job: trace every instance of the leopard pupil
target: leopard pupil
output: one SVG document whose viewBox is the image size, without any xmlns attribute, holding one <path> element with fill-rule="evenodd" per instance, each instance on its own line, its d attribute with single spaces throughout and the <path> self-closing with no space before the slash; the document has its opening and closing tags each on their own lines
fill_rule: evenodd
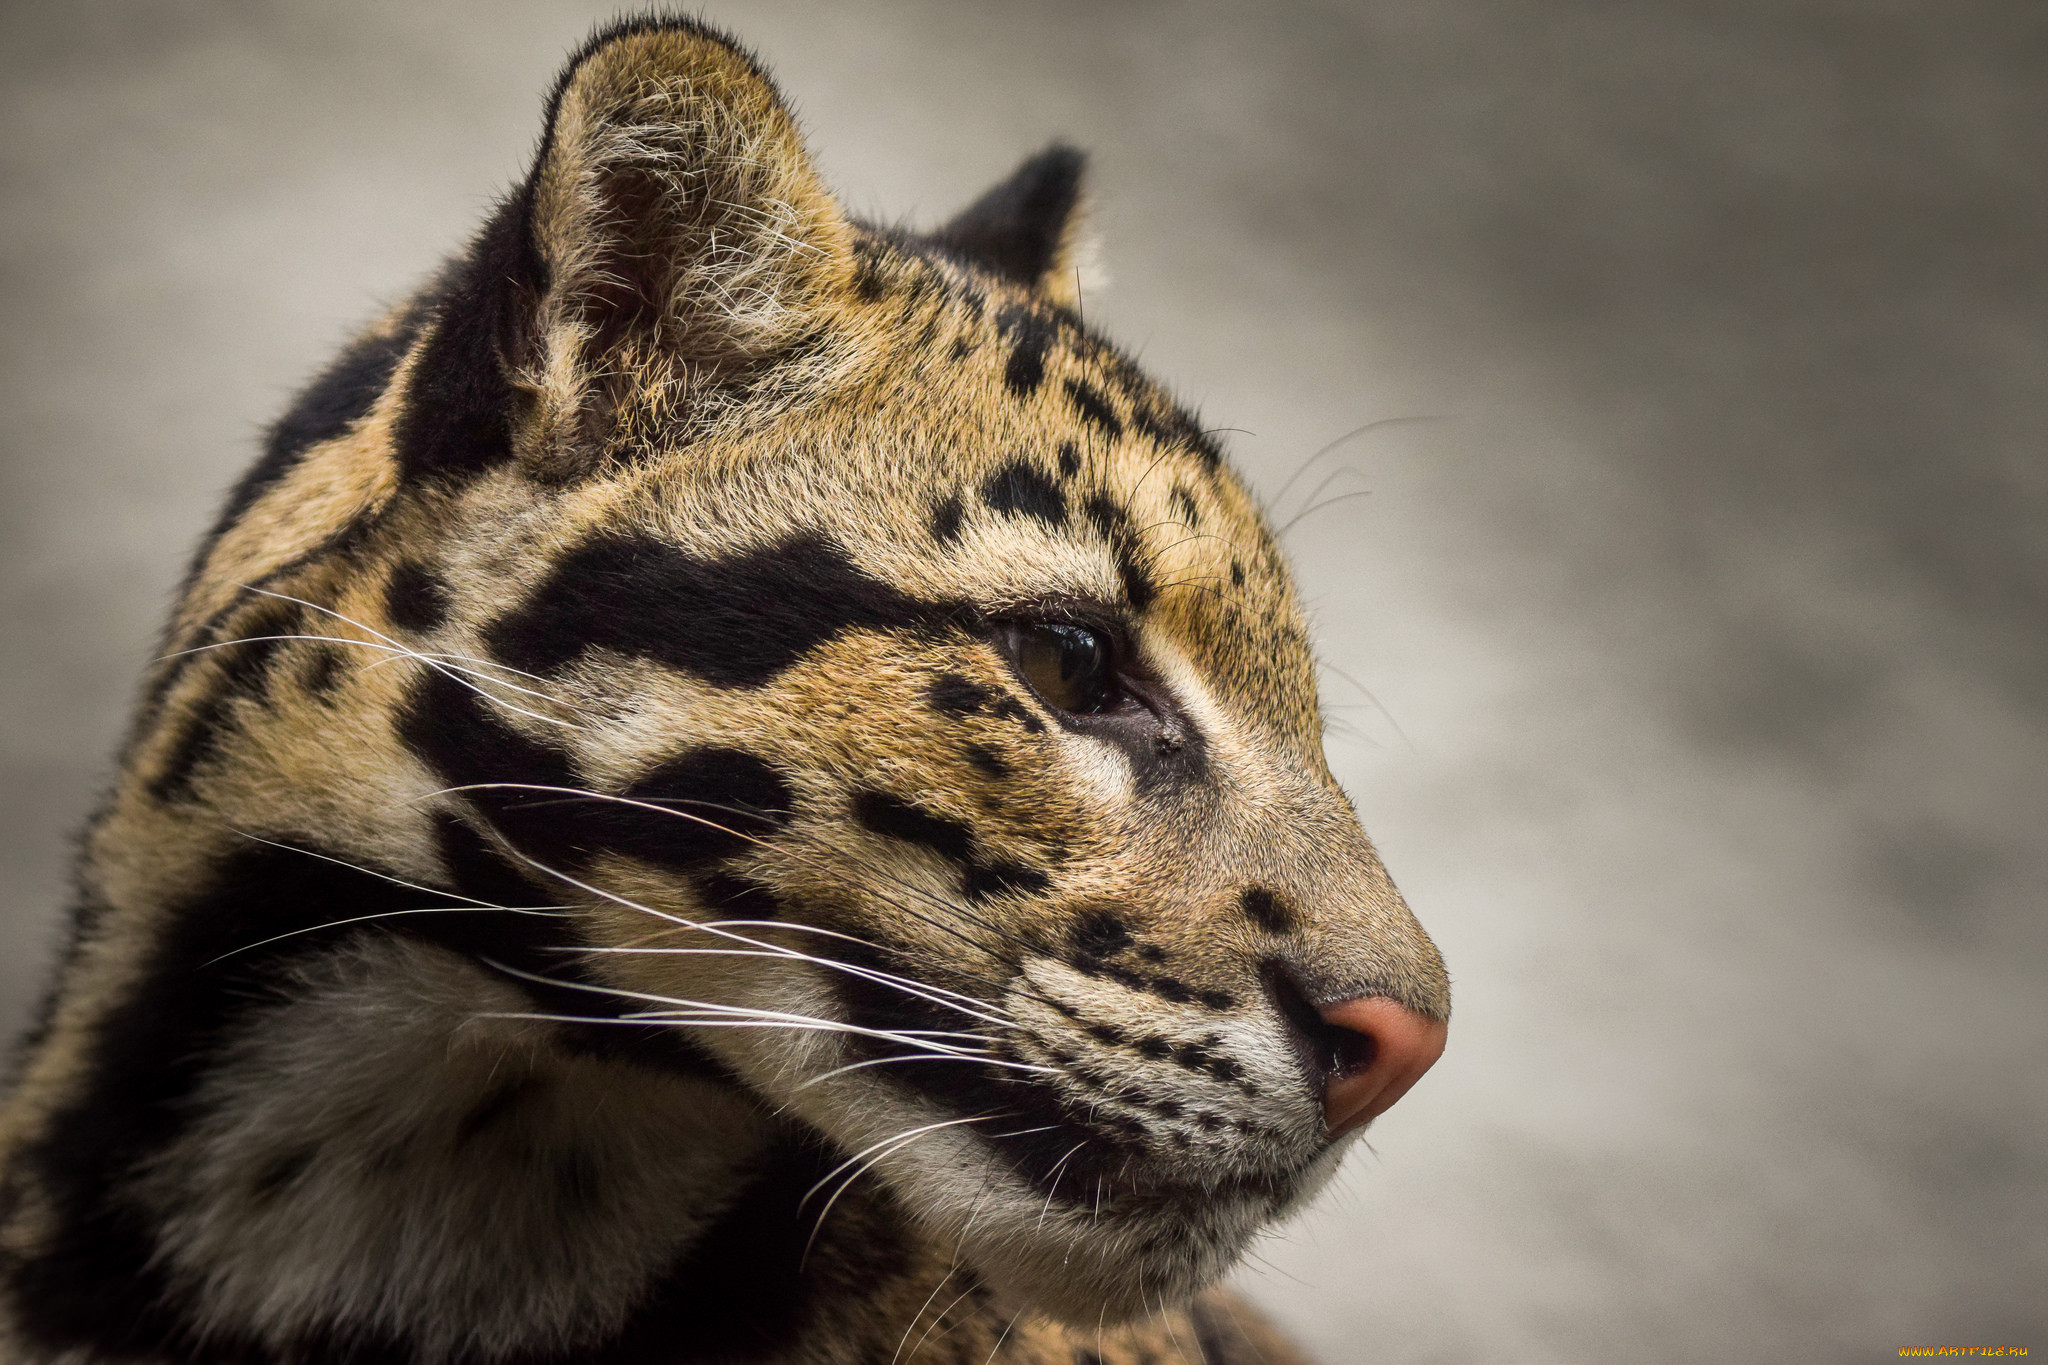
<svg viewBox="0 0 2048 1365">
<path fill-rule="evenodd" d="M 1040 625 L 1027 630 L 1019 659 L 1029 682 L 1051 705 L 1070 712 L 1083 713 L 1100 709 L 1106 694 L 1107 648 L 1099 634 L 1081 627 L 1061 625 Z"/>
</svg>

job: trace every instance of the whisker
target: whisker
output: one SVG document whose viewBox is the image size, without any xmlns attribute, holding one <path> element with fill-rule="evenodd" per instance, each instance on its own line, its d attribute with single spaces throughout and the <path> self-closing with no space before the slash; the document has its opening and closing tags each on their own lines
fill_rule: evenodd
<svg viewBox="0 0 2048 1365">
<path fill-rule="evenodd" d="M 522 708 L 505 701 L 464 678 L 461 672 L 415 651 L 368 625 L 331 608 L 301 598 L 246 584 L 235 584 L 238 588 L 256 595 L 293 603 L 354 627 L 372 636 L 383 645 L 417 659 L 428 667 L 506 710 L 548 723 L 573 729 L 583 728 L 572 723 Z M 494 685 L 516 687 L 511 684 L 498 683 L 494 678 Z"/>
<path fill-rule="evenodd" d="M 1304 518 L 1316 512 L 1346 501 L 1373 496 L 1373 490 L 1368 489 L 1336 496 L 1319 503 L 1308 506 L 1275 532 L 1276 537 L 1282 537 Z"/>
<path fill-rule="evenodd" d="M 901 949 L 889 949 L 857 936 L 800 921 L 738 919 L 726 920 L 692 921 L 697 927 L 712 931 L 736 928 L 758 928 L 807 933 L 838 939 L 880 953 L 900 954 Z M 1001 1015 L 1000 1007 L 977 997 L 926 982 L 896 977 L 873 967 L 858 970 L 875 972 L 882 978 L 934 992 L 973 1007 Z M 574 950 L 589 953 L 631 954 L 688 951 L 644 943 L 595 946 Z M 1013 1027 L 1017 1021 L 1007 1016 L 990 1020 Z M 776 945 L 779 952 L 801 956 L 801 951 Z M 822 959 L 837 967 L 850 967 L 834 959 Z M 720 935 L 742 941 L 752 941 L 736 935 Z"/>
<path fill-rule="evenodd" d="M 1162 594 L 1175 588 L 1188 587 L 1208 592 L 1220 601 L 1228 601 L 1227 597 L 1218 589 L 1206 586 L 1206 582 L 1220 581 L 1217 576 L 1205 575 L 1171 582 L 1160 586 L 1157 591 Z"/>
<path fill-rule="evenodd" d="M 300 633 L 281 633 L 269 635 L 245 636 L 190 647 L 158 656 L 161 661 L 256 643 L 294 641 L 345 645 L 382 652 L 389 656 L 371 668 L 398 661 L 423 661 L 470 660 L 471 656 L 423 652 L 397 646 L 345 637 Z M 543 692 L 491 677 L 472 667 L 452 663 L 447 666 L 455 672 L 480 678 L 496 686 L 554 704 L 576 709 L 560 699 Z M 528 677 L 534 676 L 506 666 L 507 670 Z M 488 659 L 474 662 L 489 664 Z"/>
<path fill-rule="evenodd" d="M 799 1260 L 799 1271 L 803 1268 L 829 1214 L 840 1198 L 862 1174 L 885 1158 L 918 1138 L 942 1129 L 980 1121 L 987 1116 L 973 1116 L 935 1123 L 896 1135 L 866 1149 L 830 1172 L 799 1200 L 799 1212 L 820 1189 L 841 1171 L 880 1148 L 885 1148 L 848 1176 L 822 1208 Z"/>
<path fill-rule="evenodd" d="M 1233 543 L 1226 537 L 1212 533 L 1197 532 L 1185 536 L 1160 548 L 1157 553 L 1162 556 L 1184 544 L 1202 540 L 1216 540 L 1228 545 Z M 1154 523 L 1155 526 L 1184 526 L 1185 523 L 1170 521 Z"/>
<path fill-rule="evenodd" d="M 843 1171 L 859 1163 L 872 1152 L 941 1129 L 986 1120 L 987 1114 L 932 1123 L 919 1128 L 897 1133 L 871 1145 L 831 1170 L 808 1190 L 799 1202 L 798 1209 L 802 1210 L 815 1195 Z"/>
<path fill-rule="evenodd" d="M 1019 1310 L 1006 1325 L 1003 1331 L 998 1337 L 983 1365 L 990 1365 L 1000 1351 L 1008 1336 L 1022 1316 L 1023 1310 Z"/>
<path fill-rule="evenodd" d="M 1334 664 L 1324 660 L 1319 662 L 1319 666 L 1334 674 L 1357 690 L 1385 719 L 1412 752 L 1420 752 L 1392 714 L 1377 697 L 1351 674 Z"/>
<path fill-rule="evenodd" d="M 740 1015 L 746 1023 L 764 1026 L 792 1026 L 873 1038 L 910 1047 L 925 1047 L 970 1058 L 975 1054 L 960 1047 L 898 1031 L 880 1030 L 854 1024 L 788 1012 L 726 1005 L 682 999 L 598 983 L 570 981 L 547 977 L 485 959 L 494 969 L 517 978 L 553 987 L 576 990 L 618 999 L 644 1002 L 657 1007 L 655 1011 L 643 1012 L 643 1017 L 618 1020 L 630 1023 L 669 1022 L 701 1027 L 716 1026 L 719 1020 Z M 661 1011 L 698 1010 L 715 1016 L 708 1020 L 689 1020 L 663 1017 Z M 1001 1059 L 987 1059 L 991 1066 Z"/>
<path fill-rule="evenodd" d="M 1384 418 L 1366 423 L 1342 434 L 1319 449 L 1299 466 L 1274 495 L 1269 505 L 1276 508 L 1289 490 L 1310 467 L 1352 439 L 1376 430 L 1402 425 L 1420 424 L 1444 420 L 1443 414 L 1425 414 Z"/>
<path fill-rule="evenodd" d="M 1045 1219 L 1049 1213 L 1050 1206 L 1056 1196 L 1057 1186 L 1061 1171 L 1067 1161 L 1087 1143 L 1088 1139 L 1084 1137 L 1081 1141 L 1073 1145 L 1054 1165 L 1049 1173 L 1051 1181 L 1045 1201 L 1038 1219 L 1037 1229 L 1042 1230 Z"/>
<path fill-rule="evenodd" d="M 406 880 L 391 874 L 332 855 L 256 835 L 229 825 L 228 830 L 243 838 L 271 847 L 327 862 L 350 870 L 360 872 L 401 887 L 433 896 L 445 897 L 466 902 L 479 908 L 500 909 L 506 908 L 491 902 Z"/>
<path fill-rule="evenodd" d="M 286 932 L 237 947 L 206 961 L 202 966 L 209 967 L 242 953 L 288 939 L 355 924 L 422 914 L 499 913 L 526 914 L 549 918 L 559 917 L 564 911 L 564 907 L 515 907 L 460 905 L 415 908 L 380 912 L 334 920 Z"/>
<path fill-rule="evenodd" d="M 999 1026 L 1013 1026 L 1016 1021 L 927 995 L 919 983 L 862 967 L 777 946 L 754 949 L 658 947 L 604 947 L 588 948 L 564 947 L 558 951 L 574 953 L 697 956 L 759 957 L 802 961 L 842 971 L 884 984 L 894 986 L 937 1004 L 944 1004 Z M 711 929 L 709 923 L 697 927 Z"/>
<path fill-rule="evenodd" d="M 1168 457 L 1176 452 L 1170 448 L 1161 451 L 1138 482 L 1133 486 L 1130 499 L 1134 503 L 1137 496 L 1152 476 Z"/>
<path fill-rule="evenodd" d="M 877 1030 L 825 1020 L 760 1018 L 756 1019 L 713 1018 L 691 1019 L 661 1015 L 639 1014 L 611 1016 L 587 1016 L 537 1010 L 533 1011 L 486 1011 L 475 1014 L 473 1018 L 535 1021 L 590 1026 L 706 1028 L 747 1028 L 801 1032 L 831 1033 L 871 1037 L 899 1045 L 946 1046 L 927 1039 L 907 1038 Z M 965 1051 L 946 1055 L 953 1059 L 1001 1068 L 1022 1068 L 1023 1064 L 1010 1063 L 1001 1058 L 983 1057 Z M 574 989 L 581 983 L 535 978 L 555 986 Z M 504 971 L 501 963 L 492 965 Z"/>
<path fill-rule="evenodd" d="M 1039 1074 L 1062 1075 L 1056 1068 L 1001 1058 L 978 1057 L 953 1054 L 918 1054 L 874 1058 L 838 1067 L 810 1078 L 795 1086 L 793 1090 L 802 1090 L 840 1075 L 870 1067 L 916 1061 L 961 1061 Z"/>
<path fill-rule="evenodd" d="M 895 987 L 925 1000 L 1005 1026 L 1014 1026 L 1015 1020 L 988 1015 L 982 1001 L 968 1006 L 931 992 L 940 988 L 930 988 L 887 973 L 821 957 L 746 936 L 715 929 L 707 932 L 753 947 L 769 949 L 791 959 L 827 966 Z M 704 923 L 649 907 L 565 874 L 513 848 L 512 854 L 546 874 L 613 903 L 681 927 L 703 930 Z M 725 828 L 687 813 L 655 805 L 647 808 L 680 816 L 721 829 Z M 474 784 L 480 786 L 527 786 L 531 784 Z M 646 805 L 623 798 L 613 798 L 629 804 Z"/>
<path fill-rule="evenodd" d="M 957 1257 L 934 1285 L 926 1300 L 922 1303 L 916 1313 L 909 1318 L 903 1335 L 889 1365 L 897 1365 L 910 1334 L 945 1284 L 959 1270 L 959 1261 Z"/>
<path fill-rule="evenodd" d="M 441 789 L 427 796 L 460 793 L 475 790 L 504 789 L 550 792 L 577 798 L 611 802 L 669 814 L 739 838 L 765 849 L 779 847 L 769 841 L 695 814 L 668 806 L 605 793 L 539 784 L 515 783 L 476 783 Z M 508 845 L 513 855 L 544 873 L 612 902 L 683 927 L 699 928 L 699 922 L 646 906 L 583 882 L 547 865 Z M 893 877 L 884 870 L 872 868 L 849 857 L 865 871 L 941 908 L 957 913 L 1003 937 L 1013 938 L 960 907 L 932 896 Z M 900 902 L 883 897 L 893 907 L 982 951 L 987 951 L 986 946 L 958 929 Z M 824 840 L 813 838 L 813 842 L 827 851 L 846 856 L 840 849 Z M 1037 999 L 1050 1004 L 1038 990 L 1027 982 L 1024 988 Z M 742 936 L 723 935 L 759 946 L 768 946 Z M 963 999 L 972 999 L 937 987 L 930 988 Z M 977 1006 L 993 1010 L 993 1005 L 976 1001 Z M 849 964 L 838 964 L 845 970 L 856 970 Z M 719 808 L 716 803 L 698 802 L 713 808 Z"/>
<path fill-rule="evenodd" d="M 1345 465 L 1333 470 L 1320 481 L 1304 500 L 1303 507 L 1312 506 L 1328 487 L 1338 479 L 1347 475 L 1363 480 L 1367 477 L 1353 466 Z"/>
</svg>

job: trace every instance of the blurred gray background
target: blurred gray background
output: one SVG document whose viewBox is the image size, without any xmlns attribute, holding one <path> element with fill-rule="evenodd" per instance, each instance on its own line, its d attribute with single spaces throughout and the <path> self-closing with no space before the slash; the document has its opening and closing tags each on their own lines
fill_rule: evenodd
<svg viewBox="0 0 2048 1365">
<path fill-rule="evenodd" d="M 2048 119 L 2048 7 L 2035 0 L 1398 0 L 1274 5 L 728 1 L 707 11 L 760 49 L 798 103 L 827 172 L 858 211 L 931 223 L 1053 135 L 1091 147 L 1108 283 L 1087 309 L 1232 435 L 1234 459 L 1284 523 L 1319 622 L 1336 765 L 1408 896 L 1448 954 L 1460 993 L 1450 1052 L 1315 1210 L 1265 1243 L 1243 1280 L 1329 1362 L 1879 1361 L 1906 1345 L 2048 1345 Z M 57 931 L 71 834 L 94 798 L 181 560 L 268 420 L 356 322 L 411 288 L 523 168 L 551 73 L 605 6 L 525 0 L 329 5 L 188 2 L 10 6 L 0 20 L 0 930 L 0 1023 L 24 1017 Z"/>
</svg>

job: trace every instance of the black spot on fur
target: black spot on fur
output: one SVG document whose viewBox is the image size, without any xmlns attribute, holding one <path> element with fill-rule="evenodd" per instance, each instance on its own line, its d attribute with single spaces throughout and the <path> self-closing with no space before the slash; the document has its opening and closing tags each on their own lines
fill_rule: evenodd
<svg viewBox="0 0 2048 1365">
<path fill-rule="evenodd" d="M 1234 587 L 1242 588 L 1246 580 L 1245 572 L 1240 561 L 1233 559 L 1231 563 L 1231 580 Z"/>
<path fill-rule="evenodd" d="M 991 475 L 983 487 L 983 498 L 990 508 L 1008 517 L 1029 516 L 1056 530 L 1066 524 L 1068 511 L 1065 494 L 1056 482 L 1028 460 L 1017 458 L 1007 462 Z"/>
<path fill-rule="evenodd" d="M 267 606 L 234 623 L 232 638 L 186 657 L 207 660 L 214 670 L 211 693 L 197 702 L 184 718 L 163 767 L 149 784 L 150 794 L 160 802 L 173 803 L 191 799 L 196 772 L 222 753 L 222 740 L 233 727 L 238 702 L 262 703 L 267 701 L 272 662 L 289 637 L 300 633 L 297 607 Z"/>
<path fill-rule="evenodd" d="M 1037 287 L 1057 262 L 1059 250 L 1078 199 L 1085 154 L 1067 145 L 1054 144 L 1022 163 L 1007 179 L 993 187 L 929 237 L 932 243 L 968 263 L 1026 287 Z"/>
<path fill-rule="evenodd" d="M 181 720 L 181 729 L 161 769 L 148 785 L 149 794 L 159 802 L 169 804 L 189 800 L 193 794 L 193 783 L 199 769 L 217 754 L 221 729 L 228 723 L 230 695 L 222 693 L 206 698 Z"/>
<path fill-rule="evenodd" d="M 962 892 L 968 899 L 978 900 L 1009 893 L 1033 894 L 1050 886 L 1050 879 L 1044 872 L 1002 860 L 984 860 L 979 856 L 973 832 L 964 823 L 934 814 L 888 793 L 872 790 L 856 791 L 852 803 L 856 821 L 872 832 L 930 849 L 941 857 L 962 866 Z"/>
<path fill-rule="evenodd" d="M 1084 419 L 1099 429 L 1112 441 L 1123 435 L 1123 424 L 1103 394 L 1091 384 L 1078 378 L 1068 378 L 1064 385 L 1066 393 Z"/>
<path fill-rule="evenodd" d="M 462 480 L 503 464 L 512 459 L 510 418 L 518 398 L 505 376 L 504 356 L 519 351 L 525 327 L 524 300 L 546 273 L 526 227 L 531 189 L 522 189 L 498 209 L 468 256 L 454 264 L 443 278 L 432 307 L 437 322 L 413 367 L 393 440 L 402 478 L 409 482 Z"/>
<path fill-rule="evenodd" d="M 1157 596 L 1157 588 L 1145 565 L 1143 544 L 1135 529 L 1129 512 L 1105 492 L 1095 492 L 1083 500 L 1083 514 L 1111 547 L 1127 599 L 1136 611 L 1145 611 Z"/>
<path fill-rule="evenodd" d="M 933 680 L 929 690 L 929 697 L 934 708 L 947 714 L 962 715 L 977 712 L 1002 695 L 996 690 L 958 674 L 942 673 Z"/>
<path fill-rule="evenodd" d="M 999 780 L 1007 778 L 1011 771 L 1007 762 L 993 750 L 978 744 L 969 744 L 962 752 L 975 768 L 992 779 Z"/>
<path fill-rule="evenodd" d="M 761 920 L 782 919 L 785 910 L 778 897 L 767 887 L 751 879 L 719 868 L 698 877 L 694 884 L 702 901 L 719 916 Z"/>
<path fill-rule="evenodd" d="M 940 674 L 932 683 L 928 694 L 935 709 L 949 715 L 966 715 L 988 710 L 994 717 L 1019 723 L 1029 733 L 1043 733 L 1045 723 L 1013 697 L 998 689 L 950 672 Z"/>
<path fill-rule="evenodd" d="M 1113 915 L 1106 924 L 1091 915 L 1082 919 L 1070 933 L 1076 954 L 1069 965 L 1086 974 L 1115 982 L 1131 990 L 1144 992 L 1178 1004 L 1199 1004 L 1216 1012 L 1234 1008 L 1236 999 L 1226 992 L 1210 988 L 1194 988 L 1175 977 L 1136 970 L 1111 960 L 1131 942 L 1127 929 Z M 1140 956 L 1153 961 L 1155 956 L 1141 951 Z"/>
<path fill-rule="evenodd" d="M 563 790 L 581 787 L 561 749 L 533 740 L 516 730 L 473 689 L 437 669 L 422 674 L 398 720 L 398 736 L 464 798 L 484 812 L 514 843 L 535 856 L 561 858 L 570 851 L 564 847 Z M 567 859 L 574 868 L 583 865 L 579 850 Z"/>
<path fill-rule="evenodd" d="M 805 1197 L 836 1166 L 838 1157 L 793 1136 L 774 1144 L 741 1178 L 740 1193 L 680 1257 L 661 1274 L 615 1338 L 573 1351 L 520 1358 L 511 1365 L 675 1365 L 676 1361 L 744 1365 L 786 1358 L 820 1331 L 818 1306 L 869 1297 L 906 1271 L 897 1212 L 885 1193 L 870 1185 L 839 1201 L 810 1245 L 819 1202 Z"/>
<path fill-rule="evenodd" d="M 1135 611 L 1142 612 L 1148 609 L 1157 596 L 1157 588 L 1153 580 L 1134 554 L 1119 552 L 1117 556 L 1117 566 L 1127 599 Z"/>
<path fill-rule="evenodd" d="M 864 789 L 853 796 L 854 816 L 862 826 L 876 833 L 926 847 L 951 861 L 966 864 L 973 856 L 974 839 L 969 828 L 958 821 L 936 815 L 888 793 Z"/>
<path fill-rule="evenodd" d="M 971 342 L 964 338 L 955 338 L 951 344 L 950 355 L 953 360 L 957 361 L 965 359 L 975 348 Z"/>
<path fill-rule="evenodd" d="M 1133 397 L 1132 423 L 1142 435 L 1164 449 L 1186 451 L 1198 459 L 1206 473 L 1213 475 L 1221 468 L 1222 448 L 1189 414 L 1175 406 L 1153 399 L 1143 400 Z"/>
<path fill-rule="evenodd" d="M 541 1011 L 555 1014 L 610 1019 L 639 1007 L 583 988 L 593 981 L 573 957 L 560 951 L 570 937 L 560 919 L 548 914 L 506 914 L 480 910 L 408 916 L 394 923 L 403 931 L 469 957 L 510 967 L 524 974 L 514 980 Z M 522 907 L 560 902 L 561 885 L 536 870 L 517 869 L 465 821 L 443 814 L 433 820 L 434 840 L 455 892 L 485 906 Z M 660 1025 L 593 1024 L 560 1026 L 563 1041 L 573 1052 L 629 1062 L 670 1073 L 730 1083 L 731 1077 L 684 1032 Z M 427 904 L 446 905 L 447 895 L 425 898 Z"/>
<path fill-rule="evenodd" d="M 387 388 L 398 364 L 418 335 L 423 318 L 420 309 L 409 310 L 389 335 L 365 336 L 350 344 L 293 402 L 267 433 L 261 458 L 237 483 L 193 560 L 194 574 L 229 527 L 240 521 L 262 496 L 284 479 L 310 447 L 341 435 L 368 413 L 378 396 Z"/>
<path fill-rule="evenodd" d="M 1090 959 L 1106 959 L 1114 956 L 1130 946 L 1133 940 L 1127 922 L 1112 910 L 1098 908 L 1087 911 L 1077 918 L 1068 936 L 1076 952 Z"/>
<path fill-rule="evenodd" d="M 1005 696 L 992 707 L 992 714 L 999 718 L 1015 721 L 1027 732 L 1035 734 L 1043 732 L 1045 728 L 1044 722 L 1037 716 L 1012 697 Z"/>
<path fill-rule="evenodd" d="M 937 505 L 931 519 L 931 531 L 936 542 L 943 546 L 952 544 L 958 539 L 961 531 L 964 510 L 961 498 L 955 493 L 948 493 Z"/>
<path fill-rule="evenodd" d="M 858 235 L 853 241 L 855 268 L 852 283 L 856 294 L 863 302 L 872 303 L 878 302 L 887 295 L 889 284 L 885 269 L 884 249 L 880 242 L 866 235 Z"/>
<path fill-rule="evenodd" d="M 1247 918 L 1258 927 L 1269 934 L 1281 935 L 1291 932 L 1295 926 L 1295 917 L 1285 902 L 1274 893 L 1262 887 L 1253 886 L 1245 889 L 1240 898 L 1240 908 Z"/>
<path fill-rule="evenodd" d="M 1071 1111 L 1050 1088 L 1016 1078 L 1016 1072 L 924 1058 L 916 1049 L 881 1038 L 851 1037 L 848 1050 L 863 1058 L 891 1058 L 890 1066 L 875 1069 L 878 1079 L 924 1095 L 953 1113 L 1001 1115 L 1004 1122 L 981 1125 L 976 1129 L 1017 1175 L 1054 1198 L 1081 1199 L 1097 1177 L 1111 1178 L 1119 1171 L 1127 1149 L 1115 1128 L 1119 1117 L 1078 1099 Z M 832 982 L 842 1001 L 843 1017 L 861 1027 L 900 1033 L 915 1030 L 958 1030 L 958 1012 L 867 977 L 841 972 Z M 900 974 L 917 972 L 894 955 L 856 944 L 835 945 L 833 952 L 851 965 Z"/>
<path fill-rule="evenodd" d="M 607 534 L 593 537 L 565 556 L 532 599 L 491 626 L 486 638 L 497 657 L 528 672 L 549 673 L 595 647 L 659 662 L 723 687 L 756 687 L 766 683 L 806 653 L 850 630 L 931 630 L 972 615 L 964 605 L 920 602 L 858 568 L 840 545 L 819 533 L 804 531 L 759 549 L 720 559 L 700 559 L 662 540 Z"/>
<path fill-rule="evenodd" d="M 1019 305 L 1006 305 L 996 314 L 996 325 L 1012 347 L 1005 369 L 1005 382 L 1008 389 L 1018 397 L 1026 397 L 1035 392 L 1043 382 L 1046 356 L 1058 334 L 1058 324 L 1052 316 L 1041 310 Z"/>
<path fill-rule="evenodd" d="M 1070 441 L 1062 441 L 1058 448 L 1058 467 L 1061 478 L 1072 478 L 1078 473 L 1081 461 L 1077 447 Z"/>
<path fill-rule="evenodd" d="M 309 651 L 304 680 L 305 690 L 317 697 L 330 696 L 337 690 L 344 678 L 348 667 L 347 659 L 339 647 L 324 644 L 313 646 Z"/>
<path fill-rule="evenodd" d="M 969 865 L 963 880 L 963 892 L 969 899 L 978 900 L 1006 894 L 1039 894 L 1050 886 L 1050 877 L 1040 870 L 1005 861 Z"/>
<path fill-rule="evenodd" d="M 1136 534 L 1129 512 L 1106 492 L 1098 491 L 1087 496 L 1082 503 L 1083 514 L 1103 539 L 1115 544 Z"/>
<path fill-rule="evenodd" d="M 1198 527 L 1201 518 L 1199 506 L 1195 498 L 1188 488 L 1180 484 L 1174 484 L 1171 493 L 1172 499 L 1184 523 L 1191 528 Z"/>
<path fill-rule="evenodd" d="M 632 805 L 598 800 L 575 808 L 576 837 L 583 846 L 615 850 L 657 865 L 688 872 L 747 850 L 754 842 L 789 823 L 794 799 L 787 781 L 761 758 L 742 750 L 704 746 L 668 760 L 638 779 L 621 794 Z"/>
<path fill-rule="evenodd" d="M 640 777 L 614 800 L 582 788 L 561 751 L 520 734 L 470 689 L 438 672 L 424 675 L 399 727 L 406 742 L 489 818 L 516 846 L 548 867 L 570 873 L 580 872 L 598 852 L 610 850 L 687 874 L 739 853 L 788 823 L 792 800 L 788 783 L 764 760 L 736 748 L 702 747 L 671 758 Z"/>
<path fill-rule="evenodd" d="M 394 568 L 386 588 L 385 605 L 388 618 L 398 628 L 422 634 L 432 632 L 445 623 L 452 607 L 451 593 L 440 576 L 417 561 L 404 560 Z"/>
<path fill-rule="evenodd" d="M 271 668 L 276 655 L 301 632 L 300 610 L 295 605 L 270 604 L 236 622 L 231 640 L 210 651 L 223 693 L 259 703 L 267 700 Z"/>
</svg>

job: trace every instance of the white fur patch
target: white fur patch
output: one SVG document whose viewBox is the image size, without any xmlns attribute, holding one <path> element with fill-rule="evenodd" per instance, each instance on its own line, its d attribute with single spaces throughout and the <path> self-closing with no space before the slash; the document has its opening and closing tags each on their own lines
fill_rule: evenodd
<svg viewBox="0 0 2048 1365">
<path fill-rule="evenodd" d="M 545 1343 L 571 1347 L 617 1329 L 650 1279 L 722 1207 L 746 1152 L 746 1109 L 714 1087 L 564 1054 L 550 1045 L 548 1025 L 501 1016 L 528 1008 L 515 989 L 442 950 L 391 940 L 342 951 L 302 969 L 299 998 L 255 1017 L 199 1092 L 200 1119 L 152 1167 L 137 1193 L 161 1219 L 163 1253 L 173 1277 L 198 1299 L 202 1325 L 253 1333 L 277 1346 L 308 1330 L 339 1326 L 397 1333 L 416 1343 L 422 1361 Z"/>
</svg>

